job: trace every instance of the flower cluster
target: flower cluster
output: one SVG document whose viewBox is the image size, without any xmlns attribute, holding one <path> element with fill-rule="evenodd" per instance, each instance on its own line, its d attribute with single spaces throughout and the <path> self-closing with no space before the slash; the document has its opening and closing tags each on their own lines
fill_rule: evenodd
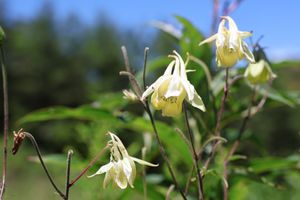
<svg viewBox="0 0 300 200">
<path fill-rule="evenodd" d="M 136 176 L 136 167 L 134 162 L 136 162 L 140 164 L 149 166 L 154 167 L 158 166 L 158 165 L 150 163 L 140 159 L 133 157 L 129 155 L 121 140 L 114 134 L 110 132 L 108 132 L 111 138 L 109 142 L 111 154 L 110 155 L 110 162 L 107 164 L 101 167 L 100 168 L 96 173 L 88 177 L 93 177 L 100 174 L 106 173 L 105 176 L 103 185 L 104 189 L 108 184 L 111 181 L 120 188 L 123 189 L 127 188 L 128 183 L 131 187 L 133 187 L 133 183 Z"/>
</svg>

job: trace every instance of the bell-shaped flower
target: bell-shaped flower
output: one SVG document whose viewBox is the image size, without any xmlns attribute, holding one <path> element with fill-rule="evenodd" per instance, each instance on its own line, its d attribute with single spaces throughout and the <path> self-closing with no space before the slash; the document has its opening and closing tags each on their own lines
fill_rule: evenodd
<svg viewBox="0 0 300 200">
<path fill-rule="evenodd" d="M 184 62 L 179 54 L 175 50 L 174 52 L 175 55 L 170 55 L 174 60 L 169 64 L 164 73 L 161 77 L 160 77 L 150 86 L 147 89 L 142 95 L 142 99 L 144 99 L 152 93 L 151 102 L 154 108 L 158 110 L 162 110 L 162 115 L 171 117 L 180 114 L 182 110 L 182 104 L 184 100 L 188 101 L 191 105 L 205 112 L 205 107 L 203 102 L 201 98 L 196 91 L 193 85 L 188 81 L 186 73 L 186 67 Z"/>
<path fill-rule="evenodd" d="M 273 73 L 270 66 L 266 61 L 262 59 L 258 62 L 253 64 L 249 64 L 244 74 L 244 77 L 252 84 L 262 84 L 272 79 L 277 77 L 276 74 Z"/>
<path fill-rule="evenodd" d="M 120 188 L 123 189 L 127 188 L 128 183 L 131 187 L 133 187 L 133 183 L 136 176 L 136 169 L 135 162 L 139 163 L 140 164 L 149 166 L 154 167 L 159 166 L 137 158 L 129 156 L 129 155 L 121 140 L 114 134 L 110 132 L 109 133 L 111 139 L 109 142 L 111 153 L 110 157 L 110 161 L 108 164 L 104 165 L 94 174 L 88 177 L 93 177 L 97 175 L 105 173 L 105 177 L 104 179 L 103 186 L 105 189 L 111 180 L 114 184 Z"/>
<path fill-rule="evenodd" d="M 255 61 L 254 57 L 252 53 L 249 49 L 247 44 L 242 40 L 250 36 L 251 36 L 252 32 L 245 32 L 239 31 L 236 24 L 232 18 L 228 16 L 223 16 L 218 28 L 218 32 L 214 35 L 203 41 L 199 45 L 211 42 L 215 40 L 216 42 L 216 62 L 219 67 L 231 67 L 235 65 L 239 60 L 246 58 L 250 63 L 254 63 Z M 228 22 L 228 30 L 225 25 L 226 21 Z"/>
</svg>

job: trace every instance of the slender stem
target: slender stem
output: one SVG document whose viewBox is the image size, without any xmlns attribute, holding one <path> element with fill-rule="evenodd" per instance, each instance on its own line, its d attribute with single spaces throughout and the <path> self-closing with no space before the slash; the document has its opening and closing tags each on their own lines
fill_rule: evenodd
<svg viewBox="0 0 300 200">
<path fill-rule="evenodd" d="M 189 188 L 191 181 L 191 179 L 195 169 L 195 165 L 193 165 L 191 169 L 186 183 L 184 192 L 187 196 Z"/>
<path fill-rule="evenodd" d="M 184 104 L 184 114 L 186 126 L 192 148 L 193 152 L 193 162 L 196 169 L 198 182 L 198 198 L 199 200 L 203 200 L 204 199 L 203 186 L 203 182 L 200 170 L 198 164 L 198 156 L 195 149 L 193 138 L 192 132 L 190 126 L 188 119 L 187 112 L 187 106 L 185 101 Z"/>
<path fill-rule="evenodd" d="M 143 75 L 142 80 L 143 78 L 143 85 L 145 91 L 146 89 L 146 79 L 145 81 L 146 77 L 145 79 L 146 75 L 146 69 L 148 54 L 149 49 L 147 46 L 144 51 L 144 58 L 143 71 Z"/>
<path fill-rule="evenodd" d="M 109 148 L 109 145 L 106 145 L 105 147 L 100 150 L 100 151 L 96 156 L 88 165 L 77 177 L 70 182 L 69 187 L 69 188 L 71 187 L 84 175 L 94 164 L 102 155 L 105 151 L 105 150 Z"/>
<path fill-rule="evenodd" d="M 71 160 L 73 153 L 73 151 L 71 150 L 68 151 L 67 160 L 66 176 L 65 194 L 65 200 L 68 200 L 69 198 L 69 192 L 70 186 L 69 188 L 70 176 L 71 164 Z"/>
<path fill-rule="evenodd" d="M 215 31 L 218 19 L 219 4 L 220 4 L 219 0 L 214 0 L 213 7 L 213 14 L 212 18 L 213 20 L 211 26 L 211 33 L 212 35 Z"/>
<path fill-rule="evenodd" d="M 147 188 L 146 173 L 146 167 L 144 164 L 142 172 L 143 182 L 144 199 L 145 200 L 147 200 Z M 145 160 L 147 148 L 144 146 L 142 149 L 142 159 Z"/>
<path fill-rule="evenodd" d="M 33 134 L 31 134 L 27 132 L 23 132 L 27 138 L 29 138 L 35 149 L 41 164 L 47 176 L 53 187 L 60 196 L 64 199 L 66 199 L 66 197 L 60 190 L 56 185 L 54 182 L 54 181 L 49 172 L 44 162 L 39 148 L 37 143 L 35 139 L 32 135 Z"/>
<path fill-rule="evenodd" d="M 3 98 L 4 118 L 4 123 L 3 142 L 3 159 L 2 178 L 2 182 L 0 195 L 0 199 L 2 200 L 5 190 L 6 183 L 7 165 L 7 147 L 8 129 L 8 125 L 9 121 L 8 120 L 9 116 L 8 105 L 8 101 L 7 82 L 7 76 L 5 67 L 4 62 L 5 64 L 4 50 L 2 45 L 0 45 L 1 53 L 1 66 L 2 70 L 3 88 Z"/>
<path fill-rule="evenodd" d="M 224 112 L 225 104 L 226 100 L 228 96 L 229 88 L 228 80 L 229 76 L 229 68 L 226 68 L 225 75 L 224 93 L 222 99 L 219 112 L 218 113 L 217 117 L 217 121 L 214 133 L 215 136 L 220 136 L 221 120 Z M 216 141 L 213 145 L 212 150 L 206 161 L 204 165 L 204 168 L 207 169 L 212 159 L 213 158 L 219 144 L 221 144 L 221 141 Z"/>
<path fill-rule="evenodd" d="M 168 169 L 170 173 L 176 188 L 180 193 L 183 199 L 187 199 L 184 193 L 179 186 L 179 185 L 172 167 L 170 162 L 166 154 L 166 152 L 159 137 L 155 122 L 154 118 L 149 107 L 148 101 L 146 101 L 145 104 L 145 109 L 150 119 L 155 135 L 155 137 L 158 143 L 160 152 L 164 160 L 167 165 Z"/>
</svg>

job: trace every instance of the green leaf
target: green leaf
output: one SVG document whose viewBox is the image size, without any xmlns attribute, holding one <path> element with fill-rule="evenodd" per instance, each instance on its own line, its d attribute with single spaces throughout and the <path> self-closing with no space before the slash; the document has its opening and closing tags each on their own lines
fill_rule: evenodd
<svg viewBox="0 0 300 200">
<path fill-rule="evenodd" d="M 60 106 L 59 106 L 48 108 L 41 109 L 28 114 L 21 118 L 17 123 L 20 124 L 35 122 L 47 121 L 52 120 L 72 119 L 85 120 L 95 120 L 99 121 L 103 120 L 107 121 L 109 120 L 113 121 L 117 121 L 117 118 L 114 116 L 108 111 L 104 109 L 97 108 L 89 105 L 84 105 L 77 108 L 71 108 Z"/>
<path fill-rule="evenodd" d="M 210 64 L 212 56 L 210 46 L 206 45 L 199 46 L 199 44 L 204 38 L 203 34 L 188 20 L 186 18 L 179 16 L 175 16 L 178 21 L 183 25 L 182 34 L 179 43 L 183 54 L 188 52 L 193 55 L 202 60 L 208 65 Z"/>
<path fill-rule="evenodd" d="M 299 98 L 289 94 L 285 92 L 279 91 L 273 88 L 267 88 L 265 85 L 264 87 L 260 87 L 258 88 L 258 92 L 262 95 L 263 95 L 267 94 L 269 98 L 273 100 L 287 105 L 293 107 L 297 104 L 299 103 Z M 252 85 L 251 87 L 253 87 Z"/>
<path fill-rule="evenodd" d="M 1 26 L 0 27 L 0 42 L 2 42 L 2 41 L 5 37 L 5 33 Z"/>
<path fill-rule="evenodd" d="M 264 172 L 277 170 L 288 169 L 297 167 L 299 160 L 283 158 L 269 157 L 263 157 L 265 158 L 260 158 L 252 159 L 250 162 L 249 170 L 250 170 L 256 173 L 260 173 Z"/>
</svg>

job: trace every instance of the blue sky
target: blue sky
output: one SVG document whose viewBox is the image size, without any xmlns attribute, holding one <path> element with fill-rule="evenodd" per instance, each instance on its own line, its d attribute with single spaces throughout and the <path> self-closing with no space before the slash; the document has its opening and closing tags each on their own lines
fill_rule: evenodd
<svg viewBox="0 0 300 200">
<path fill-rule="evenodd" d="M 153 27 L 144 25 L 154 20 L 162 20 L 166 22 L 175 23 L 174 14 L 180 15 L 187 18 L 207 35 L 209 34 L 210 30 L 213 0 L 144 0 L 52 0 L 47 2 L 52 2 L 57 20 L 64 18 L 71 14 L 77 14 L 84 23 L 93 24 L 97 18 L 102 13 L 106 13 L 113 22 L 122 27 L 138 29 L 153 29 Z M 254 40 L 258 38 L 261 34 L 265 36 L 260 44 L 267 47 L 267 52 L 270 58 L 275 61 L 279 61 L 285 59 L 300 59 L 300 26 L 299 15 L 300 1 L 296 0 L 274 1 L 276 0 L 244 0 L 236 11 L 231 15 L 238 25 L 240 30 L 247 31 L 254 30 Z M 11 19 L 31 19 L 38 13 L 40 9 L 47 0 L 6 0 L 6 11 Z"/>
</svg>

